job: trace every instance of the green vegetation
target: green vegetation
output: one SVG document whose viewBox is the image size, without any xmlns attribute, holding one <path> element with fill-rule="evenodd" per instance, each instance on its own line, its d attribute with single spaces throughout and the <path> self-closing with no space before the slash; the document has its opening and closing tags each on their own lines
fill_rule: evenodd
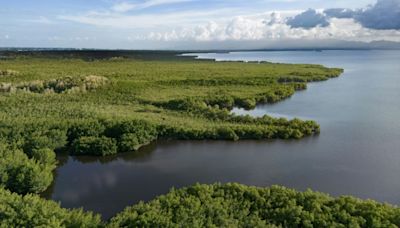
<svg viewBox="0 0 400 228">
<path fill-rule="evenodd" d="M 142 202 L 126 209 L 112 218 L 107 222 L 102 222 L 99 216 L 79 210 L 72 210 L 62 209 L 57 203 L 45 200 L 30 194 L 21 196 L 0 188 L 0 227 L 121 227 L 396 227 L 400 226 L 400 209 L 387 204 L 383 204 L 370 200 L 362 200 L 347 196 L 336 198 L 331 197 L 325 194 L 310 191 L 300 192 L 282 187 L 274 186 L 270 188 L 251 187 L 238 184 L 225 184 L 203 185 L 198 184 L 190 187 L 174 190 L 147 203 Z"/>
<path fill-rule="evenodd" d="M 261 188 L 232 184 L 197 185 L 173 191 L 147 203 L 141 203 L 127 208 L 107 222 L 90 212 L 64 209 L 54 202 L 45 200 L 33 194 L 43 192 L 53 180 L 52 172 L 57 164 L 54 151 L 66 150 L 75 155 L 90 155 L 103 156 L 135 150 L 156 139 L 216 139 L 229 140 L 252 139 L 297 139 L 319 132 L 319 125 L 313 121 L 277 119 L 267 116 L 257 118 L 233 115 L 229 112 L 235 106 L 252 109 L 259 103 L 273 103 L 289 97 L 299 90 L 306 89 L 306 82 L 325 80 L 341 75 L 342 69 L 331 69 L 316 65 L 302 65 L 259 63 L 196 61 L 187 58 L 173 57 L 171 52 L 137 53 L 133 54 L 122 52 L 116 57 L 110 52 L 104 51 L 93 57 L 89 52 L 45 53 L 36 52 L 20 54 L 8 53 L 6 59 L 0 61 L 0 227 L 217 227 L 395 227 L 400 226 L 400 209 L 389 205 L 347 197 L 333 198 L 327 195 L 310 191 L 299 192 L 281 187 Z"/>
<path fill-rule="evenodd" d="M 21 82 L 16 84 L 8 83 L 0 83 L 0 92 L 7 93 L 14 93 L 20 91 L 36 93 L 63 93 L 80 92 L 84 92 L 88 90 L 93 90 L 97 88 L 106 84 L 108 80 L 104 77 L 91 75 L 84 78 L 77 78 L 69 77 L 58 79 L 52 79 L 47 81 L 37 80 L 32 81 L 28 82 Z"/>
<path fill-rule="evenodd" d="M 44 191 L 51 183 L 53 179 L 53 171 L 56 166 L 56 162 L 54 149 L 63 147 L 67 142 L 67 132 L 64 125 L 51 127 L 45 124 L 36 123 L 6 122 L 0 123 L 0 187 L 5 187 L 15 192 L 24 194 L 29 193 L 39 193 Z"/>
<path fill-rule="evenodd" d="M 0 189 L 0 227 L 8 228 L 15 227 L 23 227 L 27 228 L 40 227 L 99 227 L 103 226 L 99 215 L 95 215 L 90 212 L 84 212 L 80 209 L 70 210 L 62 208 L 56 202 L 45 200 L 36 195 L 29 194 L 24 196 L 19 195 L 3 189 Z"/>
<path fill-rule="evenodd" d="M 111 219 L 110 227 L 396 227 L 400 225 L 400 209 L 370 200 L 363 201 L 352 197 L 333 198 L 325 194 L 310 191 L 300 192 L 282 187 L 274 186 L 270 188 L 264 188 L 250 187 L 238 184 L 225 184 L 203 185 L 199 184 L 191 187 L 175 190 L 148 203 L 140 203 L 132 207 L 128 207 L 121 213 Z"/>
<path fill-rule="evenodd" d="M 18 72 L 13 70 L 5 69 L 7 70 L 0 70 L 0 77 L 13 76 L 19 75 L 18 74 Z"/>
<path fill-rule="evenodd" d="M 121 52 L 119 57 L 111 57 L 107 51 L 98 55 L 105 58 L 87 58 L 86 52 L 58 55 L 51 53 L 28 53 L 9 53 L 7 59 L 0 61 L 1 76 L 0 81 L 0 149 L 2 156 L 0 163 L 0 186 L 22 194 L 43 192 L 52 181 L 52 172 L 56 166 L 54 151 L 66 150 L 75 155 L 92 155 L 103 156 L 135 150 L 157 139 L 231 140 L 250 139 L 297 139 L 319 132 L 319 125 L 313 121 L 277 119 L 267 116 L 256 118 L 231 114 L 230 110 L 236 106 L 248 109 L 254 108 L 258 103 L 273 103 L 289 97 L 297 90 L 305 89 L 307 82 L 325 80 L 342 74 L 342 69 L 326 68 L 319 65 L 228 62 L 200 61 L 184 58 L 180 61 L 169 52 L 159 53 L 160 59 L 150 60 L 155 53 L 127 55 Z"/>
<path fill-rule="evenodd" d="M 7 57 L 0 61 L 0 227 L 93 227 L 110 226 L 144 227 L 219 226 L 231 227 L 240 226 L 312 226 L 363 227 L 378 226 L 387 227 L 400 225 L 400 215 L 398 209 L 388 205 L 346 197 L 335 199 L 323 194 L 308 191 L 303 193 L 279 187 L 265 188 L 247 187 L 236 184 L 197 185 L 179 190 L 175 190 L 148 203 L 140 203 L 127 209 L 113 218 L 107 223 L 101 221 L 99 216 L 79 210 L 62 209 L 57 203 L 44 200 L 33 194 L 42 192 L 50 185 L 56 165 L 55 151 L 67 151 L 75 155 L 90 155 L 103 156 L 135 150 L 157 139 L 228 140 L 255 139 L 297 139 L 318 133 L 320 127 L 315 121 L 305 120 L 264 117 L 236 116 L 230 112 L 234 106 L 251 109 L 260 103 L 273 103 L 289 97 L 299 90 L 306 89 L 306 82 L 326 80 L 340 75 L 343 70 L 316 65 L 300 64 L 296 65 L 288 64 L 199 61 L 173 56 L 178 53 L 163 52 L 135 53 L 121 52 L 119 56 L 113 56 L 112 52 L 100 52 L 94 57 L 88 52 L 58 52 L 2 53 Z"/>
</svg>

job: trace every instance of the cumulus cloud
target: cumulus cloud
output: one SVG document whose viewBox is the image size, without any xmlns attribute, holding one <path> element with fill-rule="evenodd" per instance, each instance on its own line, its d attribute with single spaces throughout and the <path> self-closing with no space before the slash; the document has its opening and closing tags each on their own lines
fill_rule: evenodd
<svg viewBox="0 0 400 228">
<path fill-rule="evenodd" d="M 265 21 L 264 23 L 270 26 L 276 24 L 282 23 L 284 20 L 284 19 L 279 12 L 272 12 L 270 15 L 270 19 L 269 21 Z"/>
<path fill-rule="evenodd" d="M 331 18 L 329 25 L 323 27 L 319 26 L 311 28 L 292 28 L 286 24 L 286 20 L 277 20 L 277 18 L 283 18 L 277 13 L 271 13 L 273 14 L 261 15 L 257 17 L 243 16 L 236 17 L 229 21 L 225 22 L 218 22 L 212 21 L 203 25 L 198 25 L 190 28 L 186 27 L 166 32 L 153 32 L 146 36 L 142 36 L 141 39 L 146 40 L 169 41 L 192 41 L 201 42 L 224 41 L 258 41 L 273 42 L 281 40 L 328 40 L 363 41 L 368 42 L 380 39 L 395 41 L 400 41 L 400 31 L 394 30 L 386 30 L 384 31 L 365 28 L 360 24 L 349 18 Z"/>
<path fill-rule="evenodd" d="M 307 28 L 305 29 L 313 28 L 318 26 L 322 27 L 326 27 L 330 24 L 327 18 L 324 14 L 320 13 L 313 9 L 309 9 L 307 10 L 302 13 L 288 19 L 286 23 L 292 28 Z"/>
<path fill-rule="evenodd" d="M 400 0 L 378 0 L 376 4 L 366 9 L 360 11 L 355 14 L 354 19 L 362 25 L 367 28 L 382 30 L 391 29 L 400 29 Z"/>
<path fill-rule="evenodd" d="M 288 19 L 287 24 L 294 28 L 312 28 L 318 26 L 325 27 L 329 25 L 329 18 L 351 18 L 362 25 L 363 27 L 371 29 L 381 30 L 400 29 L 400 0 L 378 0 L 375 4 L 363 9 L 356 10 L 343 8 L 337 8 L 325 9 L 322 14 L 315 11 L 317 10 L 310 9 L 300 14 Z"/>
</svg>

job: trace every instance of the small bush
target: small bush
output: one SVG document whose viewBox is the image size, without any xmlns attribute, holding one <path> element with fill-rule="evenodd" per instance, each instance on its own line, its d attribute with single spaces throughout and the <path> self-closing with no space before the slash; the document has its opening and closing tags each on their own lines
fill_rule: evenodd
<svg viewBox="0 0 400 228">
<path fill-rule="evenodd" d="M 248 98 L 244 99 L 236 99 L 235 102 L 236 105 L 243 108 L 247 110 L 254 109 L 256 106 L 256 100 L 253 98 Z"/>
<path fill-rule="evenodd" d="M 92 90 L 98 88 L 107 84 L 108 80 L 107 78 L 100 76 L 91 75 L 86 77 L 85 77 L 84 81 L 84 85 L 86 90 Z"/>
<path fill-rule="evenodd" d="M 84 121 L 86 122 L 81 122 L 71 125 L 67 131 L 67 139 L 70 144 L 75 140 L 83 136 L 99 136 L 103 134 L 106 128 L 103 124 L 97 121 Z"/>
<path fill-rule="evenodd" d="M 139 140 L 137 135 L 136 134 L 128 133 L 127 134 L 123 134 L 119 139 L 118 144 L 118 149 L 120 152 L 124 152 L 133 151 L 139 149 L 142 144 L 141 143 Z"/>
<path fill-rule="evenodd" d="M 239 140 L 239 138 L 237 134 L 231 128 L 227 127 L 222 127 L 224 128 L 219 128 L 217 131 L 217 137 L 218 139 L 231 140 L 235 141 Z"/>
<path fill-rule="evenodd" d="M 119 152 L 123 152 L 132 151 L 139 149 L 142 145 L 147 144 L 154 140 L 158 137 L 158 133 L 156 127 L 152 124 L 146 121 L 130 120 L 132 121 L 112 122 L 106 123 L 108 126 L 105 131 L 105 135 L 112 138 L 116 139 L 118 143 L 118 148 Z"/>
<path fill-rule="evenodd" d="M 56 165 L 53 164 L 41 163 L 33 159 L 29 159 L 27 155 L 20 150 L 13 149 L 3 145 L 0 145 L 0 186 L 21 194 L 32 193 L 39 193 L 44 191 L 50 185 L 53 178 L 52 171 Z"/>
<path fill-rule="evenodd" d="M 72 151 L 74 155 L 94 155 L 101 156 L 112 155 L 117 153 L 117 149 L 116 140 L 114 139 L 102 136 L 100 137 L 88 136 L 83 136 L 73 142 L 72 149 Z"/>
</svg>

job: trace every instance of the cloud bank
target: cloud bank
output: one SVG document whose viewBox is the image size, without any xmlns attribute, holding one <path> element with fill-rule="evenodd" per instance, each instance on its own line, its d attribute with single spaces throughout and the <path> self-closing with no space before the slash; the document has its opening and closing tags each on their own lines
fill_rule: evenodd
<svg viewBox="0 0 400 228">
<path fill-rule="evenodd" d="M 280 40 L 320 40 L 336 40 L 369 42 L 379 40 L 385 40 L 389 41 L 400 42 L 400 0 L 378 0 L 375 4 L 362 9 L 333 8 L 322 10 L 309 9 L 302 12 L 274 12 L 267 14 L 244 16 L 237 16 L 230 20 L 222 22 L 212 21 L 205 24 L 192 27 L 176 28 L 170 31 L 164 32 L 152 32 L 147 36 L 142 36 L 143 39 L 162 41 L 195 41 L 199 42 L 222 41 L 258 41 L 262 40 L 273 42 Z"/>
<path fill-rule="evenodd" d="M 336 1 L 312 0 L 314 8 L 309 8 L 311 0 L 255 0 L 250 4 L 244 0 L 108 0 L 91 2 L 81 10 L 60 11 L 56 13 L 53 9 L 47 13 L 37 10 L 34 15 L 22 17 L 19 10 L 17 18 L 2 16 L 6 18 L 0 38 L 3 46 L 31 46 L 33 42 L 53 46 L 135 48 L 172 48 L 191 47 L 195 48 L 218 47 L 224 48 L 224 46 L 245 48 L 250 47 L 265 47 L 269 45 L 289 45 L 293 46 L 310 45 L 328 44 L 337 45 L 337 41 L 356 42 L 387 41 L 400 42 L 400 0 L 366 0 L 354 1 L 340 0 Z M 5 34 L 10 35 L 8 39 L 3 38 Z M 369 3 L 373 4 L 366 6 L 362 6 Z"/>
</svg>

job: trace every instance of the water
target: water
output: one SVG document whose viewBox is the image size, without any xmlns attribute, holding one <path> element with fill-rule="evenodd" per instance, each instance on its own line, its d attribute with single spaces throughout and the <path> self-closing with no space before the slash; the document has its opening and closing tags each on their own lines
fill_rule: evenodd
<svg viewBox="0 0 400 228">
<path fill-rule="evenodd" d="M 109 218 L 124 208 L 141 200 L 148 201 L 158 195 L 166 193 L 172 187 L 183 187 L 194 183 L 235 182 L 259 186 L 282 185 L 300 190 L 311 189 L 329 193 L 335 196 L 342 195 L 352 195 L 400 205 L 400 51 L 329 51 L 317 52 L 298 51 L 294 52 L 250 52 L 218 54 L 201 54 L 199 58 L 215 58 L 219 60 L 266 60 L 274 62 L 301 63 L 315 63 L 344 68 L 345 72 L 341 77 L 322 82 L 310 83 L 307 90 L 298 92 L 291 98 L 273 105 L 262 105 L 251 111 L 237 110 L 237 112 L 261 115 L 268 113 L 290 118 L 297 117 L 316 120 L 321 124 L 321 135 L 298 140 L 250 141 L 231 142 L 217 141 L 163 141 L 152 144 L 144 148 L 138 153 L 130 153 L 108 158 L 79 157 L 59 156 L 61 164 L 56 171 L 56 180 L 44 196 L 60 202 L 63 207 L 79 207 L 101 213 L 104 218 Z"/>
</svg>

